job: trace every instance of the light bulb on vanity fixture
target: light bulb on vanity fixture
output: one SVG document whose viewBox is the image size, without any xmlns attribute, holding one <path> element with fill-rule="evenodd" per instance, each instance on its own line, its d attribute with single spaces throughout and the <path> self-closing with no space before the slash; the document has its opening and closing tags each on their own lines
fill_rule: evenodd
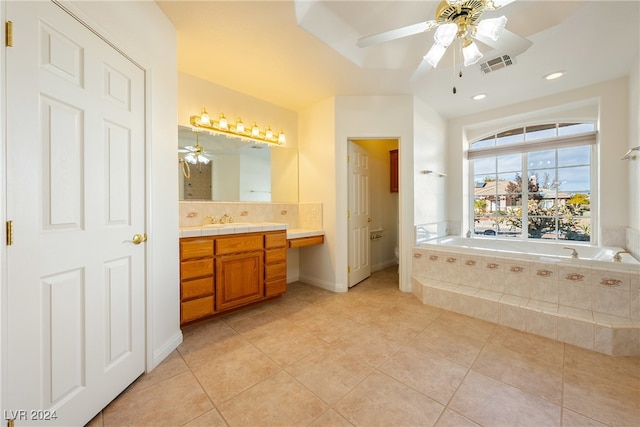
<svg viewBox="0 0 640 427">
<path fill-rule="evenodd" d="M 276 136 L 268 125 L 264 132 L 259 128 L 255 121 L 249 131 L 240 118 L 233 124 L 228 121 L 222 112 L 218 121 L 211 120 L 206 108 L 202 108 L 200 116 L 190 116 L 190 122 L 194 127 L 199 128 L 206 129 L 214 133 L 221 134 L 231 137 L 253 141 L 258 143 L 278 145 L 282 145 L 286 144 L 286 136 L 281 129 Z"/>
</svg>

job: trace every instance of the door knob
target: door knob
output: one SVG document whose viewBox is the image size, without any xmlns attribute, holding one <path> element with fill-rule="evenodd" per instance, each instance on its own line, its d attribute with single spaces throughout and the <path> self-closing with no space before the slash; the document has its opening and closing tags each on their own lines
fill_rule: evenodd
<svg viewBox="0 0 640 427">
<path fill-rule="evenodd" d="M 147 240 L 147 234 L 145 233 L 143 234 L 135 234 L 132 239 L 133 244 L 138 245 L 143 242 L 146 242 Z"/>
</svg>

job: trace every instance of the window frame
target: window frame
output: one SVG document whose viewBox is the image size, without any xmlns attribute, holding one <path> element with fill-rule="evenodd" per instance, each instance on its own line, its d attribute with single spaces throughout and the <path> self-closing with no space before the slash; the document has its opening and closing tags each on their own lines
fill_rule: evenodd
<svg viewBox="0 0 640 427">
<path fill-rule="evenodd" d="M 590 146 L 589 176 L 590 180 L 589 197 L 591 207 L 589 213 L 591 233 L 589 241 L 546 239 L 535 238 L 528 235 L 528 209 L 526 209 L 529 193 L 527 185 L 522 184 L 522 229 L 519 237 L 502 237 L 509 240 L 557 242 L 571 242 L 571 244 L 585 244 L 596 245 L 598 241 L 598 223 L 599 199 L 597 191 L 599 179 L 598 166 L 599 133 L 597 127 L 597 122 L 592 120 L 563 120 L 555 122 L 556 130 L 561 123 L 590 124 L 595 129 L 592 131 L 527 141 L 526 137 L 527 127 L 541 126 L 554 124 L 549 122 L 515 126 L 508 130 L 495 130 L 490 133 L 469 142 L 465 157 L 468 167 L 468 174 L 467 187 L 469 200 L 468 201 L 467 218 L 470 230 L 474 228 L 475 214 L 475 175 L 473 159 L 496 157 L 511 154 L 521 154 L 521 162 L 520 173 L 524 183 L 529 175 L 528 159 L 529 153 L 547 150 L 556 150 L 564 148 L 584 146 Z M 473 149 L 472 145 L 476 142 L 485 140 L 493 135 L 494 139 L 499 134 L 524 128 L 524 141 L 520 142 Z M 474 237 L 483 238 L 500 239 L 499 235 L 491 236 L 476 235 L 473 231 Z M 557 164 L 553 167 L 557 172 L 559 168 Z"/>
</svg>

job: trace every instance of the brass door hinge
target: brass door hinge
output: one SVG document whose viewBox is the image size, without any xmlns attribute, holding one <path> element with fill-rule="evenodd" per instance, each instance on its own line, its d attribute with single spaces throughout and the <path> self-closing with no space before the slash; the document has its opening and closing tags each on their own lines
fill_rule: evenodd
<svg viewBox="0 0 640 427">
<path fill-rule="evenodd" d="M 13 222 L 11 221 L 7 221 L 6 224 L 6 245 L 9 246 L 13 245 Z"/>
<path fill-rule="evenodd" d="M 351 156 L 347 155 L 347 160 L 346 158 L 348 164 L 350 161 L 350 157 Z"/>
<path fill-rule="evenodd" d="M 350 273 L 350 266 L 348 266 L 348 273 Z"/>
<path fill-rule="evenodd" d="M 6 21 L 5 28 L 6 46 L 9 47 L 13 47 L 13 26 L 12 21 Z"/>
<path fill-rule="evenodd" d="M 347 211 L 347 217 L 349 220 L 350 216 L 350 211 Z"/>
</svg>

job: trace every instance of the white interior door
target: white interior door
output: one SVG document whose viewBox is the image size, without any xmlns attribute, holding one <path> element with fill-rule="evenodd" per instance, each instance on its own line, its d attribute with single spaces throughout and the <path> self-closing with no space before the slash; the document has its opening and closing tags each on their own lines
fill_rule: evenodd
<svg viewBox="0 0 640 427">
<path fill-rule="evenodd" d="M 370 276 L 371 272 L 370 259 L 370 250 L 369 225 L 370 221 L 369 178 L 369 155 L 365 149 L 350 140 L 348 144 L 349 158 L 348 168 L 349 182 L 348 194 L 349 204 L 349 213 L 348 224 L 349 236 L 348 240 L 349 252 L 349 263 L 348 286 L 351 287 Z"/>
<path fill-rule="evenodd" d="M 14 223 L 14 243 L 7 248 L 7 375 L 5 416 L 13 413 L 17 425 L 83 425 L 144 371 L 144 329 L 145 245 L 132 243 L 133 234 L 144 235 L 145 225 L 144 78 L 143 71 L 53 2 L 7 2 L 7 18 L 13 22 L 13 47 L 7 48 L 7 166 L 6 217 Z"/>
</svg>

